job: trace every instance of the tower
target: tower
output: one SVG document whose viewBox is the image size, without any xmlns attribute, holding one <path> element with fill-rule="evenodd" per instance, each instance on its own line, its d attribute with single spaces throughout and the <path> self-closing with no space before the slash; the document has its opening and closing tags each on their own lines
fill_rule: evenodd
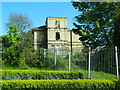
<svg viewBox="0 0 120 90">
<path fill-rule="evenodd" d="M 68 30 L 67 25 L 67 18 L 65 18 L 61 17 L 63 18 L 59 17 L 61 18 L 55 17 L 47 17 L 46 22 L 47 31 L 48 41 L 48 49 L 53 49 L 54 48 L 59 49 L 63 49 L 67 48 L 65 47 L 67 43 L 68 39 L 66 38 L 70 35 L 67 34 Z"/>
</svg>

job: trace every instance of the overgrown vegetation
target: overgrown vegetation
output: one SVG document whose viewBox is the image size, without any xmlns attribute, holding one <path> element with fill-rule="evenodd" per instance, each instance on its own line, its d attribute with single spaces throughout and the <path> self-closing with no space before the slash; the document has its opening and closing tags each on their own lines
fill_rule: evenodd
<svg viewBox="0 0 120 90">
<path fill-rule="evenodd" d="M 19 30 L 17 25 L 11 24 L 13 25 L 8 25 L 9 30 L 7 35 L 2 36 L 2 62 L 3 66 L 13 66 L 26 68 L 29 67 L 42 67 L 42 62 L 39 57 L 39 50 L 34 50 L 33 43 L 33 37 L 32 32 L 31 30 L 26 33 L 23 33 L 22 37 L 20 34 L 19 36 Z"/>
<path fill-rule="evenodd" d="M 33 37 L 32 30 L 30 30 L 27 32 L 22 33 L 22 35 L 19 35 L 19 31 L 18 26 L 14 24 L 9 24 L 11 25 L 7 25 L 9 29 L 8 33 L 6 35 L 2 36 L 2 47 L 3 45 L 2 52 L 2 62 L 3 66 L 10 66 L 22 68 L 36 67 L 41 68 L 48 68 L 55 69 L 68 70 L 68 61 L 65 61 L 69 58 L 67 56 L 65 57 L 57 56 L 57 62 L 56 67 L 54 63 L 54 57 L 55 59 L 54 53 L 50 52 L 45 52 L 47 53 L 45 57 L 44 54 L 44 50 L 42 49 L 35 50 L 33 46 Z M 71 63 L 72 67 L 75 69 L 77 68 L 75 61 Z"/>
</svg>

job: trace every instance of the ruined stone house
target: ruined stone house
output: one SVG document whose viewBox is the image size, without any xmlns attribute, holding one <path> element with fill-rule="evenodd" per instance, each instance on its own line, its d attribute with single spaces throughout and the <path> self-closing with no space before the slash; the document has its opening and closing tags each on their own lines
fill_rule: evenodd
<svg viewBox="0 0 120 90">
<path fill-rule="evenodd" d="M 41 26 L 33 29 L 34 39 L 34 47 L 35 49 L 42 48 L 49 49 L 49 50 L 53 49 L 58 50 L 69 50 L 73 51 L 77 50 L 81 50 L 83 45 L 82 44 L 80 40 L 79 41 L 79 36 L 73 33 L 72 30 L 69 30 L 67 24 L 68 26 L 67 19 L 68 18 L 58 17 L 47 17 L 46 20 L 46 22 L 44 26 Z"/>
</svg>

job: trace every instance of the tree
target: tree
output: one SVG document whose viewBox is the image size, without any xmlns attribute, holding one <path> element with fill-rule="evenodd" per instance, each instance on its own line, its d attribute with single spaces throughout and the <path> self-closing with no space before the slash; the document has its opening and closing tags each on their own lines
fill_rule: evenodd
<svg viewBox="0 0 120 90">
<path fill-rule="evenodd" d="M 120 51 L 120 9 L 119 7 L 118 12 L 116 12 L 116 16 L 114 20 L 114 27 L 113 40 L 115 46 L 119 46 L 118 47 Z"/>
<path fill-rule="evenodd" d="M 118 55 L 119 65 L 120 63 L 120 9 L 119 7 L 116 13 L 116 16 L 114 20 L 114 28 L 113 37 L 113 41 L 114 45 L 118 47 Z M 119 69 L 120 71 L 120 68 Z"/>
<path fill-rule="evenodd" d="M 40 54 L 39 50 L 34 50 L 33 43 L 33 41 L 32 30 L 30 30 L 27 32 L 22 33 L 22 36 L 19 35 L 19 30 L 17 25 L 13 24 L 9 25 L 7 25 L 9 29 L 8 33 L 7 34 L 7 35 L 2 36 L 2 63 L 6 65 L 4 66 L 11 66 L 15 67 L 13 66 L 17 67 L 28 68 L 28 66 L 38 67 L 42 67 L 43 65 L 43 60 L 40 59 Z M 0 60 L 1 62 L 1 58 Z"/>
<path fill-rule="evenodd" d="M 79 15 L 75 16 L 76 21 L 72 24 L 74 24 L 75 28 L 73 28 L 73 32 L 80 35 L 81 36 L 80 39 L 85 46 L 91 46 L 93 48 L 101 48 L 109 46 L 111 46 L 113 43 L 112 36 L 113 38 L 113 30 L 114 32 L 113 28 L 114 24 L 113 25 L 113 20 L 116 14 L 116 12 L 115 14 L 117 8 L 118 8 L 120 4 L 118 1 L 117 3 L 113 2 L 78 2 L 80 3 L 76 2 L 72 2 L 72 6 L 73 5 L 75 9 L 77 9 L 80 13 Z"/>
<path fill-rule="evenodd" d="M 16 13 L 11 13 L 9 16 L 9 20 L 8 24 L 14 24 L 18 25 L 19 30 L 20 34 L 24 32 L 24 30 L 25 30 L 31 27 L 32 23 L 33 22 L 29 19 L 31 18 L 28 18 L 28 16 L 24 14 Z"/>
<path fill-rule="evenodd" d="M 9 29 L 8 34 L 4 36 L 3 36 L 2 40 L 3 38 L 2 42 L 3 46 L 2 44 L 3 48 L 2 59 L 5 64 L 7 65 L 18 66 L 19 65 L 19 61 L 18 56 L 19 58 L 20 53 L 17 49 L 19 46 L 21 42 L 20 43 L 20 38 L 18 30 L 19 32 L 19 30 L 17 25 L 11 24 L 12 25 L 7 25 Z"/>
<path fill-rule="evenodd" d="M 18 39 L 20 39 L 20 36 L 18 36 L 19 34 L 18 30 L 19 32 L 19 30 L 17 25 L 13 24 L 11 25 L 7 25 L 9 29 L 8 34 L 9 35 L 6 35 L 7 40 L 9 40 L 7 42 L 11 44 L 11 45 L 20 43 Z"/>
</svg>

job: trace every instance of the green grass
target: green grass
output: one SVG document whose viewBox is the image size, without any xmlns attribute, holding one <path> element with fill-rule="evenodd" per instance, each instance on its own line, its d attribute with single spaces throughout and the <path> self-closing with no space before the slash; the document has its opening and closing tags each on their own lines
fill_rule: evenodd
<svg viewBox="0 0 120 90">
<path fill-rule="evenodd" d="M 110 74 L 102 72 L 91 71 L 90 73 L 91 79 L 116 79 L 116 75 L 112 74 Z M 79 70 L 84 73 L 84 78 L 88 78 L 88 71 L 86 70 Z"/>
</svg>

